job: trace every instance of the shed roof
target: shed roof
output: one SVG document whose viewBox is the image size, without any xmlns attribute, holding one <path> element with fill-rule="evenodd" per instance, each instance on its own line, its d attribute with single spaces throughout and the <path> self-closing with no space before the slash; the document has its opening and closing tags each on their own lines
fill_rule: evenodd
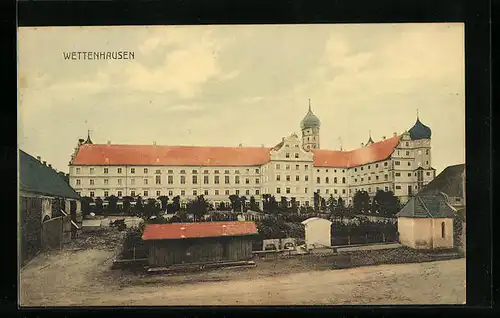
<svg viewBox="0 0 500 318">
<path fill-rule="evenodd" d="M 323 218 L 313 217 L 308 219 L 307 219 L 301 222 L 301 223 L 305 225 L 315 221 L 325 221 L 330 223 L 331 224 L 332 222 L 328 220 Z"/>
<path fill-rule="evenodd" d="M 23 151 L 19 149 L 20 190 L 23 191 L 43 195 L 76 199 L 80 199 L 80 197 L 72 187 L 52 168 L 45 165 L 35 158 Z"/>
<path fill-rule="evenodd" d="M 444 193 L 450 197 L 463 197 L 465 193 L 465 189 L 464 188 L 465 184 L 464 180 L 465 168 L 465 164 L 458 164 L 456 165 L 448 166 L 433 180 L 422 189 L 421 189 L 419 193 L 424 194 L 439 191 Z"/>
<path fill-rule="evenodd" d="M 234 221 L 232 222 L 208 222 L 186 223 L 158 224 L 150 224 L 145 227 L 142 237 L 143 240 L 169 240 L 176 239 L 199 238 L 231 236 L 245 236 L 258 234 L 257 228 L 255 222 L 246 222 Z"/>
<path fill-rule="evenodd" d="M 410 199 L 404 207 L 397 213 L 397 217 L 422 218 L 453 218 L 456 210 L 448 203 L 446 196 L 443 193 L 436 192 L 423 195 L 420 194 Z"/>
</svg>

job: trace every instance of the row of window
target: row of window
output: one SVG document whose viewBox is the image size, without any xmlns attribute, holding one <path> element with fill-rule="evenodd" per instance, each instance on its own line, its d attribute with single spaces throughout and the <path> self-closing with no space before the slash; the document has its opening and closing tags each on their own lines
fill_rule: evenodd
<svg viewBox="0 0 500 318">
<path fill-rule="evenodd" d="M 118 174 L 122 174 L 124 169 L 120 167 L 115 169 L 118 169 L 116 170 Z M 81 168 L 77 166 L 75 170 L 76 174 L 81 174 Z M 108 174 L 109 173 L 109 169 L 110 168 L 106 167 L 102 170 L 104 174 Z M 130 168 L 129 173 L 131 174 L 135 174 L 136 172 L 136 168 Z M 89 174 L 94 174 L 95 172 L 95 168 L 91 167 L 90 169 L 89 167 Z M 149 168 L 144 168 L 143 170 L 144 174 L 148 174 L 149 172 Z M 181 174 L 186 174 L 186 169 L 182 169 L 178 171 Z M 161 174 L 161 169 L 156 169 L 154 174 Z M 193 174 L 198 174 L 198 170 L 195 169 L 190 172 Z M 169 169 L 171 170 L 167 170 L 168 175 L 169 174 L 173 174 L 174 170 Z M 259 174 L 260 173 L 260 169 L 256 168 L 254 173 Z M 221 170 L 214 170 L 214 174 L 219 174 Z M 224 174 L 230 174 L 230 170 L 224 170 Z M 203 174 L 209 174 L 209 170 L 205 170 L 204 169 Z M 234 170 L 235 175 L 236 174 L 240 174 L 240 170 Z M 246 168 L 246 173 L 250 173 L 250 168 Z"/>
<path fill-rule="evenodd" d="M 405 155 L 408 156 L 410 155 L 410 151 L 405 151 Z M 429 155 L 429 149 L 426 149 L 425 154 L 428 155 Z M 422 151 L 420 150 L 417 151 L 418 155 L 421 155 L 422 153 Z M 400 150 L 398 150 L 397 153 L 398 157 L 400 154 Z"/>
<path fill-rule="evenodd" d="M 195 189 L 192 191 L 192 195 L 195 196 L 203 194 L 207 196 L 210 195 L 209 190 L 199 191 Z M 243 193 L 248 196 L 253 195 L 260 195 L 260 190 L 256 189 L 253 193 L 248 189 Z M 130 196 L 134 197 L 137 195 L 142 195 L 139 193 L 134 190 L 130 190 Z M 142 194 L 144 197 L 148 197 L 150 194 L 149 190 L 143 190 Z M 169 189 L 166 193 L 168 196 L 173 197 L 174 195 L 174 191 Z M 155 193 L 157 198 L 162 195 L 161 190 L 156 190 L 156 192 L 151 192 L 151 193 Z M 121 197 L 123 196 L 123 191 L 119 189 L 116 193 L 116 196 Z M 218 190 L 214 190 L 213 195 L 220 196 L 222 192 Z M 110 196 L 110 192 L 106 190 L 103 192 L 103 196 L 106 197 Z M 89 196 L 93 198 L 95 197 L 95 191 L 89 191 Z M 186 190 L 180 190 L 180 196 L 186 196 Z M 223 195 L 230 195 L 230 190 L 225 190 Z M 235 190 L 234 194 L 239 195 L 244 192 L 240 193 L 240 190 Z M 80 192 L 77 193 L 80 195 Z"/>
<path fill-rule="evenodd" d="M 387 167 L 388 166 L 388 162 L 384 162 L 384 167 Z M 371 165 L 368 165 L 366 166 L 369 171 L 371 169 Z M 375 169 L 379 167 L 379 165 L 377 162 L 375 165 Z M 362 165 L 360 168 L 361 172 L 362 170 L 363 172 L 364 168 Z M 358 170 L 358 168 L 354 168 L 354 171 L 357 172 Z"/>
<path fill-rule="evenodd" d="M 321 178 L 319 177 L 316 178 L 316 183 L 319 184 L 321 183 Z M 329 177 L 326 177 L 325 179 L 325 183 L 328 184 L 330 183 L 330 181 Z M 339 183 L 338 182 L 338 181 L 337 177 L 334 177 L 333 182 L 335 184 Z M 342 179 L 342 184 L 345 184 L 346 183 L 346 179 L 344 176 Z"/>
<path fill-rule="evenodd" d="M 169 175 L 167 178 L 167 184 L 174 184 L 174 176 Z M 195 175 L 191 177 L 191 184 L 198 184 L 198 176 Z M 162 180 L 161 176 L 155 176 L 155 183 L 158 185 L 162 184 Z M 240 176 L 234 176 L 234 184 L 241 184 Z M 186 184 L 186 176 L 180 176 L 179 180 L 181 184 Z M 210 184 L 209 180 L 209 176 L 203 176 L 203 184 Z M 214 184 L 220 184 L 220 176 L 214 176 Z M 224 176 L 224 184 L 230 184 L 230 176 Z M 95 179 L 89 179 L 89 185 L 96 185 Z M 142 180 L 144 185 L 148 185 L 150 180 L 146 178 Z M 250 178 L 244 178 L 244 184 L 250 184 Z M 123 185 L 123 179 L 117 179 L 117 185 Z M 109 179 L 103 179 L 104 186 L 109 184 Z M 255 177 L 254 182 L 256 184 L 260 184 L 260 179 Z M 81 185 L 81 179 L 76 179 L 76 184 L 77 186 Z M 135 186 L 135 179 L 130 179 L 130 184 Z"/>
</svg>

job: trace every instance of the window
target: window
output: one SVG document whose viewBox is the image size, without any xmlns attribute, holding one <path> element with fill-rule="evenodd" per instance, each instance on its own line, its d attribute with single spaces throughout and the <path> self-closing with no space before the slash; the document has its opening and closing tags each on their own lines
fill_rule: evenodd
<svg viewBox="0 0 500 318">
<path fill-rule="evenodd" d="M 258 178 L 256 178 L 255 181 L 256 184 L 259 184 L 260 183 L 260 179 Z"/>
<path fill-rule="evenodd" d="M 357 178 L 356 179 L 355 177 L 354 182 L 357 182 Z"/>
<path fill-rule="evenodd" d="M 149 194 L 148 193 L 148 190 L 144 190 L 143 194 L 146 198 Z"/>
<path fill-rule="evenodd" d="M 174 176 L 170 175 L 168 177 L 167 175 L 167 180 L 168 184 L 173 184 L 173 177 Z"/>
<path fill-rule="evenodd" d="M 317 189 L 316 193 L 317 192 L 319 195 L 320 193 L 320 189 Z"/>
<path fill-rule="evenodd" d="M 308 188 L 306 186 L 305 191 L 305 193 L 308 193 Z"/>
<path fill-rule="evenodd" d="M 148 172 L 148 168 L 144 168 L 144 174 L 147 174 Z"/>
<path fill-rule="evenodd" d="M 147 185 L 148 183 L 148 179 L 144 179 L 144 185 Z"/>
<path fill-rule="evenodd" d="M 387 193 L 388 190 L 388 187 L 386 185 L 384 189 Z"/>
<path fill-rule="evenodd" d="M 95 194 L 94 191 L 90 191 L 89 194 L 90 197 L 93 198 L 94 198 Z"/>
<path fill-rule="evenodd" d="M 185 176 L 181 176 L 180 178 L 180 182 L 181 184 L 185 184 L 186 183 Z"/>
<path fill-rule="evenodd" d="M 325 183 L 328 184 L 329 184 L 329 177 L 326 177 L 325 179 Z"/>
<path fill-rule="evenodd" d="M 309 181 L 307 180 L 309 179 L 307 175 L 305 177 L 305 181 Z"/>
<path fill-rule="evenodd" d="M 368 181 L 371 181 L 371 177 L 368 177 Z"/>
<path fill-rule="evenodd" d="M 336 185 L 338 181 L 337 177 L 334 177 L 334 182 Z"/>
<path fill-rule="evenodd" d="M 131 193 L 130 193 L 133 198 L 135 195 L 135 190 L 131 190 Z"/>
<path fill-rule="evenodd" d="M 376 180 L 379 180 L 379 176 L 376 176 Z"/>
<path fill-rule="evenodd" d="M 215 184 L 219 184 L 220 180 L 219 176 L 214 176 L 214 182 Z"/>
<path fill-rule="evenodd" d="M 197 170 L 192 170 L 192 174 L 197 174 Z"/>
<path fill-rule="evenodd" d="M 108 191 L 104 191 L 104 197 L 108 197 L 109 196 L 109 192 Z"/>
<path fill-rule="evenodd" d="M 308 171 L 309 166 L 307 164 L 304 166 L 306 171 L 307 169 Z"/>
<path fill-rule="evenodd" d="M 411 162 L 406 163 L 409 165 L 407 166 L 411 166 Z"/>
<path fill-rule="evenodd" d="M 250 179 L 249 178 L 245 178 L 245 184 L 249 184 L 250 183 Z"/>
<path fill-rule="evenodd" d="M 376 163 L 375 168 L 378 168 L 379 165 L 377 164 Z"/>
<path fill-rule="evenodd" d="M 334 194 L 337 194 L 338 192 L 338 190 L 336 189 L 334 189 Z"/>
<path fill-rule="evenodd" d="M 255 192 L 256 195 L 260 195 L 260 190 L 258 189 L 256 189 Z"/>
<path fill-rule="evenodd" d="M 299 158 L 299 153 L 295 153 L 294 157 L 295 155 L 295 158 Z"/>
<path fill-rule="evenodd" d="M 276 164 L 276 170 L 280 170 L 280 164 Z"/>
<path fill-rule="evenodd" d="M 245 195 L 250 195 L 250 190 L 247 189 L 245 193 L 247 194 Z"/>
<path fill-rule="evenodd" d="M 240 177 L 239 176 L 235 176 L 235 184 L 239 184 L 240 182 Z"/>
<path fill-rule="evenodd" d="M 317 170 L 318 174 L 320 171 L 318 168 Z"/>
<path fill-rule="evenodd" d="M 185 170 L 180 170 L 180 174 L 185 174 L 186 173 Z"/>
<path fill-rule="evenodd" d="M 209 172 L 209 170 L 204 170 L 204 174 L 208 174 Z"/>
<path fill-rule="evenodd" d="M 429 163 L 429 161 L 426 161 L 426 165 L 430 164 Z"/>
<path fill-rule="evenodd" d="M 426 155 L 429 155 L 429 149 L 426 149 Z"/>
<path fill-rule="evenodd" d="M 104 179 L 104 184 L 107 185 L 108 185 L 109 181 L 108 179 Z"/>
<path fill-rule="evenodd" d="M 255 173 L 258 174 L 259 174 L 259 169 L 257 169 L 259 168 L 255 169 Z"/>
<path fill-rule="evenodd" d="M 298 175 L 296 175 L 296 181 L 300 181 L 300 176 Z"/>
<path fill-rule="evenodd" d="M 395 161 L 395 165 L 400 165 L 400 161 Z"/>
<path fill-rule="evenodd" d="M 408 146 L 409 146 L 409 142 L 406 142 L 405 145 Z"/>
<path fill-rule="evenodd" d="M 384 176 L 384 180 L 387 181 L 388 179 L 388 174 L 385 174 Z"/>
<path fill-rule="evenodd" d="M 396 172 L 395 175 L 397 177 L 401 176 L 402 175 L 398 172 Z"/>
<path fill-rule="evenodd" d="M 289 194 L 290 193 L 290 189 L 288 186 L 286 189 L 286 193 Z"/>
<path fill-rule="evenodd" d="M 279 187 L 276 189 L 276 193 L 280 194 L 281 193 L 281 189 Z"/>
<path fill-rule="evenodd" d="M 280 175 L 276 175 L 276 181 L 280 181 Z"/>
<path fill-rule="evenodd" d="M 204 176 L 203 180 L 204 178 L 204 184 L 208 184 L 209 182 L 209 176 Z"/>
<path fill-rule="evenodd" d="M 371 188 L 368 188 L 368 192 L 371 193 Z"/>
<path fill-rule="evenodd" d="M 290 175 L 287 175 L 286 177 L 286 181 L 290 181 Z"/>
<path fill-rule="evenodd" d="M 229 184 L 230 183 L 229 176 L 225 176 L 225 184 Z"/>
<path fill-rule="evenodd" d="M 173 174 L 173 170 L 168 170 L 167 174 L 168 173 L 169 174 Z"/>
<path fill-rule="evenodd" d="M 408 177 L 411 177 L 411 173 L 408 173 Z"/>
<path fill-rule="evenodd" d="M 229 170 L 225 170 L 224 173 L 225 174 L 229 174 Z"/>
<path fill-rule="evenodd" d="M 396 185 L 395 189 L 396 188 L 397 189 L 401 189 L 401 186 L 400 185 Z"/>
<path fill-rule="evenodd" d="M 156 177 L 155 175 L 155 183 L 157 184 L 161 184 L 161 176 L 157 175 Z"/>
<path fill-rule="evenodd" d="M 408 151 L 406 151 L 406 156 L 409 156 L 410 154 L 410 152 Z"/>
<path fill-rule="evenodd" d="M 155 172 L 155 174 L 161 174 L 161 169 L 156 169 Z"/>
<path fill-rule="evenodd" d="M 346 190 L 344 189 L 342 189 L 342 194 L 345 194 L 346 192 Z"/>
<path fill-rule="evenodd" d="M 156 191 L 156 195 L 157 197 L 161 196 L 161 191 L 159 190 Z"/>
<path fill-rule="evenodd" d="M 363 168 L 363 167 L 361 167 L 360 169 L 362 172 Z"/>
<path fill-rule="evenodd" d="M 135 168 L 131 168 L 130 171 L 131 174 L 135 174 Z"/>
<path fill-rule="evenodd" d="M 441 224 L 441 234 L 442 238 L 445 238 L 445 224 L 443 221 Z"/>
<path fill-rule="evenodd" d="M 225 190 L 225 195 L 229 195 L 230 191 L 229 193 L 229 190 Z"/>
<path fill-rule="evenodd" d="M 357 168 L 355 168 L 355 172 L 357 172 Z"/>
<path fill-rule="evenodd" d="M 367 168 L 370 169 L 372 167 L 368 165 Z"/>
<path fill-rule="evenodd" d="M 317 184 L 320 184 L 320 177 L 317 177 Z"/>
<path fill-rule="evenodd" d="M 94 174 L 94 168 L 89 168 L 89 172 L 90 174 Z"/>
<path fill-rule="evenodd" d="M 216 190 L 214 191 L 215 195 L 219 195 L 219 190 Z"/>
<path fill-rule="evenodd" d="M 81 170 L 81 168 L 76 168 L 76 174 L 80 174 Z"/>
<path fill-rule="evenodd" d="M 76 179 L 76 185 L 81 185 L 81 180 L 80 179 Z"/>
<path fill-rule="evenodd" d="M 290 153 L 286 153 L 285 157 L 288 158 L 290 158 Z"/>
<path fill-rule="evenodd" d="M 214 170 L 214 171 L 215 174 L 219 174 L 220 173 L 219 170 Z"/>
<path fill-rule="evenodd" d="M 117 168 L 117 173 L 120 174 L 122 173 L 122 168 Z"/>
<path fill-rule="evenodd" d="M 286 166 L 286 170 L 290 170 L 290 166 L 288 163 Z"/>
<path fill-rule="evenodd" d="M 192 194 L 194 195 L 192 196 L 197 196 L 197 190 L 193 190 Z"/>
<path fill-rule="evenodd" d="M 240 194 L 240 191 L 239 190 L 235 190 L 235 194 L 238 195 Z"/>
<path fill-rule="evenodd" d="M 329 189 L 326 189 L 326 194 L 329 194 Z"/>
<path fill-rule="evenodd" d="M 181 190 L 181 196 L 185 196 L 185 190 Z"/>
<path fill-rule="evenodd" d="M 135 183 L 135 179 L 131 179 L 131 184 L 134 185 Z"/>
<path fill-rule="evenodd" d="M 249 173 L 250 169 L 247 168 L 246 171 L 247 175 Z"/>
<path fill-rule="evenodd" d="M 103 171 L 104 174 L 108 174 L 109 170 L 108 168 L 104 168 Z"/>
<path fill-rule="evenodd" d="M 171 190 L 169 190 L 168 193 L 169 196 L 173 196 L 173 191 Z"/>
<path fill-rule="evenodd" d="M 365 181 L 364 180 L 364 178 L 361 178 L 361 182 Z"/>
<path fill-rule="evenodd" d="M 426 175 L 429 176 L 432 174 L 430 172 L 426 172 Z"/>
<path fill-rule="evenodd" d="M 197 176 L 195 175 L 193 176 L 192 177 L 192 184 L 197 184 Z"/>
<path fill-rule="evenodd" d="M 346 179 L 344 176 L 342 179 L 342 183 L 345 184 L 346 183 Z"/>
<path fill-rule="evenodd" d="M 93 179 L 90 179 L 89 181 L 90 185 L 94 185 L 95 184 Z"/>
</svg>

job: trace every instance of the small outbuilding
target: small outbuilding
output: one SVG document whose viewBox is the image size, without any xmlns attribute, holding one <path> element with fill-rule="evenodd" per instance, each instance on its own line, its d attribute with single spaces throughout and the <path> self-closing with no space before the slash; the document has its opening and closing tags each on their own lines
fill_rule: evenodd
<svg viewBox="0 0 500 318">
<path fill-rule="evenodd" d="M 252 242 L 254 238 L 258 233 L 257 228 L 254 222 L 237 222 L 208 222 L 186 223 L 158 224 L 150 224 L 145 227 L 142 238 L 148 246 L 148 262 L 151 267 L 158 267 L 185 264 L 206 264 L 222 262 L 243 261 L 252 259 Z"/>
<path fill-rule="evenodd" d="M 453 228 L 455 213 L 455 209 L 449 203 L 445 194 L 440 192 L 434 192 L 412 197 L 397 215 L 398 219 L 398 225 L 399 239 L 401 244 L 415 249 L 429 249 L 450 248 L 454 248 L 454 232 Z"/>
<path fill-rule="evenodd" d="M 315 217 L 303 221 L 302 223 L 305 227 L 305 243 L 307 248 L 309 249 L 327 247 L 331 247 L 331 226 L 332 222 L 326 219 Z"/>
</svg>

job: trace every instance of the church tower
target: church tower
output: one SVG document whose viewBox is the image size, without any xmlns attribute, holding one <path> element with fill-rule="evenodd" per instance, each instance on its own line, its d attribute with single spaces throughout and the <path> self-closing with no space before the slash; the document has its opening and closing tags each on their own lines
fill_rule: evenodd
<svg viewBox="0 0 500 318">
<path fill-rule="evenodd" d="M 320 148 L 320 138 L 319 133 L 320 125 L 320 121 L 313 113 L 311 109 L 311 102 L 309 98 L 309 107 L 308 112 L 301 122 L 302 138 L 302 144 L 304 149 L 308 151 Z"/>
</svg>

